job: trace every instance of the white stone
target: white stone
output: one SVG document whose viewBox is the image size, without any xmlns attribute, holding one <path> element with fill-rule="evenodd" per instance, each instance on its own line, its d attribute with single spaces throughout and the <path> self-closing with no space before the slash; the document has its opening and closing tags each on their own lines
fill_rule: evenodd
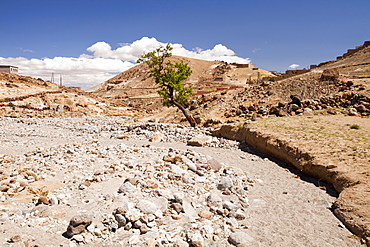
<svg viewBox="0 0 370 247">
<path fill-rule="evenodd" d="M 182 203 L 182 202 L 184 198 L 184 194 L 182 193 L 174 193 L 173 195 L 174 201 L 178 203 Z"/>
<path fill-rule="evenodd" d="M 193 246 L 197 247 L 201 247 L 205 246 L 204 240 L 202 236 L 199 232 L 197 232 L 190 238 L 192 239 L 190 239 Z"/>
<path fill-rule="evenodd" d="M 224 201 L 222 205 L 224 209 L 225 208 L 229 210 L 229 211 L 234 210 L 236 210 L 238 207 L 229 201 Z"/>
<path fill-rule="evenodd" d="M 197 167 L 196 164 L 195 164 L 191 161 L 189 160 L 184 163 L 188 166 L 189 170 L 194 171 L 194 172 L 197 171 Z"/>
<path fill-rule="evenodd" d="M 238 245 L 242 245 L 251 246 L 251 245 L 253 242 L 253 238 L 248 235 L 247 233 L 241 232 L 233 232 L 235 233 L 231 233 L 228 239 L 228 241 L 232 244 L 236 246 Z"/>
<path fill-rule="evenodd" d="M 154 214 L 157 218 L 163 218 L 163 212 L 160 210 L 156 210 Z"/>
<path fill-rule="evenodd" d="M 73 235 L 72 239 L 76 240 L 78 242 L 83 242 L 84 241 L 84 237 L 82 235 L 78 234 L 77 235 Z"/>
<path fill-rule="evenodd" d="M 224 190 L 229 189 L 233 186 L 233 182 L 231 178 L 230 177 L 226 177 L 218 184 L 217 188 L 220 190 Z"/>
<path fill-rule="evenodd" d="M 185 176 L 183 175 L 187 173 L 187 172 L 178 166 L 174 164 L 171 164 L 170 166 L 171 172 L 178 176 Z"/>
<path fill-rule="evenodd" d="M 214 232 L 214 228 L 210 225 L 205 225 L 201 227 L 201 231 L 205 234 L 203 235 L 207 235 L 209 236 L 213 234 Z"/>
<path fill-rule="evenodd" d="M 48 198 L 51 205 L 57 205 L 58 204 L 58 200 L 56 196 L 54 195 L 50 195 Z"/>
<path fill-rule="evenodd" d="M 182 203 L 183 209 L 184 211 L 187 216 L 192 217 L 198 217 L 198 215 L 196 211 L 192 205 L 191 204 L 191 203 L 186 200 L 183 200 L 183 205 Z"/>
<path fill-rule="evenodd" d="M 86 228 L 89 232 L 94 233 L 95 227 L 93 224 L 89 224 L 91 225 L 87 226 L 87 228 Z"/>
<path fill-rule="evenodd" d="M 131 202 L 127 202 L 123 204 L 122 208 L 126 210 L 127 211 L 131 210 L 131 209 L 135 208 L 135 204 Z"/>
<path fill-rule="evenodd" d="M 129 241 L 128 241 L 130 245 L 135 245 L 139 243 L 140 241 L 140 235 L 135 234 L 133 235 L 129 238 Z"/>
<path fill-rule="evenodd" d="M 127 220 L 131 222 L 135 222 L 135 221 L 139 220 L 142 215 L 138 209 L 134 208 L 126 212 L 125 216 Z"/>
<path fill-rule="evenodd" d="M 163 140 L 164 136 L 161 132 L 156 132 L 150 139 L 149 141 L 154 142 L 161 142 Z"/>
<path fill-rule="evenodd" d="M 217 208 L 222 206 L 222 200 L 218 195 L 214 193 L 210 193 L 206 200 L 207 201 L 207 205 L 210 207 L 215 207 Z"/>
<path fill-rule="evenodd" d="M 101 236 L 102 234 L 101 230 L 98 228 L 94 228 L 94 229 L 93 233 L 97 236 Z"/>
<path fill-rule="evenodd" d="M 136 206 L 139 209 L 144 213 L 147 214 L 154 214 L 158 209 L 157 205 L 154 203 L 148 200 L 139 200 Z"/>
<path fill-rule="evenodd" d="M 136 191 L 136 187 L 129 182 L 126 182 L 124 183 L 119 187 L 118 191 L 119 193 L 130 194 Z"/>
</svg>

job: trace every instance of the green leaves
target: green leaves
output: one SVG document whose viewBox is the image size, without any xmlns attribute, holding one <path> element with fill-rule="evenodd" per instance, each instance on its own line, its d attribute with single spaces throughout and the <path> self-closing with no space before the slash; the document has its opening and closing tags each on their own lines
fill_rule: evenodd
<svg viewBox="0 0 370 247">
<path fill-rule="evenodd" d="M 188 64 L 182 61 L 174 63 L 167 59 L 172 56 L 171 50 L 173 49 L 169 43 L 164 47 L 162 46 L 151 52 L 149 52 L 142 56 L 137 62 L 140 63 L 145 62 L 150 69 L 149 77 L 154 77 L 155 83 L 159 85 L 160 89 L 157 93 L 163 97 L 163 105 L 166 106 L 179 105 L 184 106 L 187 104 L 188 98 L 192 95 L 193 91 L 192 86 L 185 86 L 183 82 L 188 79 L 192 72 Z"/>
</svg>

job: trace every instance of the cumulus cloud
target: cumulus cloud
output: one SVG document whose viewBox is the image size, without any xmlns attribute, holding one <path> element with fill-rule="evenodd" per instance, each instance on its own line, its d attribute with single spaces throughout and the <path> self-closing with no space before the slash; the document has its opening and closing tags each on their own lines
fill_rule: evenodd
<svg viewBox="0 0 370 247">
<path fill-rule="evenodd" d="M 139 58 L 144 54 L 157 48 L 160 46 L 165 44 L 158 41 L 154 38 L 143 37 L 143 38 L 132 43 L 126 44 L 128 43 L 122 44 L 118 49 L 113 49 L 108 43 L 104 42 L 98 42 L 86 49 L 91 52 L 93 57 L 109 58 L 120 59 L 126 61 L 135 61 Z M 173 49 L 172 52 L 175 55 L 206 60 L 212 61 L 217 60 L 228 62 L 245 63 L 250 63 L 250 59 L 236 56 L 234 51 L 221 44 L 217 44 L 211 49 L 204 50 L 198 47 L 197 47 L 191 51 L 184 48 L 182 44 L 174 43 L 176 44 L 172 44 Z M 84 56 L 90 56 L 85 54 L 84 54 Z"/>
<path fill-rule="evenodd" d="M 298 68 L 299 67 L 301 66 L 297 64 L 293 64 L 289 66 L 289 68 L 294 69 Z"/>
<path fill-rule="evenodd" d="M 199 48 L 195 50 L 191 51 L 187 50 L 180 44 L 173 44 L 173 48 L 174 48 L 172 53 L 175 55 L 193 58 L 211 61 L 217 60 L 231 63 L 235 62 L 236 63 L 250 63 L 250 59 L 248 58 L 242 58 L 235 55 L 234 51 L 221 44 L 219 44 L 215 45 L 212 49 L 203 50 Z"/>
<path fill-rule="evenodd" d="M 46 80 L 50 80 L 53 72 L 58 83 L 59 75 L 62 75 L 64 85 L 69 86 L 81 86 L 83 90 L 103 82 L 117 74 L 126 70 L 136 65 L 136 61 L 144 54 L 157 48 L 161 45 L 165 45 L 154 38 L 144 37 L 131 43 L 122 43 L 117 49 L 113 49 L 109 43 L 103 41 L 97 42 L 86 49 L 87 53 L 75 58 L 71 57 L 60 57 L 36 59 L 37 58 L 28 59 L 23 57 L 11 58 L 13 57 L 5 58 L 0 57 L 0 64 L 7 64 L 19 67 L 19 74 L 32 76 Z M 172 44 L 173 48 L 172 53 L 175 55 L 212 61 L 216 60 L 228 62 L 245 63 L 250 63 L 250 59 L 236 56 L 235 52 L 221 44 L 217 44 L 211 49 L 206 49 L 196 48 L 190 51 L 186 49 L 180 44 Z"/>
<path fill-rule="evenodd" d="M 159 46 L 163 44 L 159 42 L 154 38 L 143 37 L 143 38 L 134 42 L 130 44 L 121 44 L 121 47 L 117 48 L 118 49 L 113 50 L 109 44 L 105 42 L 98 42 L 91 46 L 87 48 L 87 51 L 93 53 L 92 57 L 111 58 L 118 59 L 126 61 L 132 61 L 134 62 L 144 54 L 155 49 L 159 47 Z"/>
<path fill-rule="evenodd" d="M 50 80 L 53 72 L 55 76 L 55 82 L 59 83 L 60 74 L 62 77 L 63 85 L 70 86 L 80 86 L 84 89 L 86 89 L 103 82 L 116 74 L 126 70 L 134 66 L 135 64 L 130 62 L 117 59 L 95 58 L 87 58 L 81 57 L 77 58 L 67 57 L 60 57 L 37 59 L 29 59 L 22 57 L 12 58 L 14 57 L 4 58 L 0 57 L 0 64 L 7 64 L 19 67 L 19 74 L 31 76 L 37 78 L 41 78 L 45 80 Z"/>
</svg>

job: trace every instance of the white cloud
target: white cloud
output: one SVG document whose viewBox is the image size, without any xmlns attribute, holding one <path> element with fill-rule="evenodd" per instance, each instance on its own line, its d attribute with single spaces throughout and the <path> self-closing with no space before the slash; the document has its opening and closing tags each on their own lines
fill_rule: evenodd
<svg viewBox="0 0 370 247">
<path fill-rule="evenodd" d="M 34 53 L 34 51 L 29 49 L 26 49 L 22 51 L 27 52 Z"/>
<path fill-rule="evenodd" d="M 297 64 L 293 64 L 289 66 L 289 68 L 294 69 L 298 68 L 299 67 L 301 66 Z"/>
<path fill-rule="evenodd" d="M 93 57 L 111 58 L 124 60 L 125 61 L 132 61 L 134 62 L 144 54 L 155 49 L 159 47 L 159 46 L 163 44 L 159 42 L 154 38 L 143 37 L 143 38 L 132 43 L 127 44 L 121 44 L 121 47 L 117 48 L 116 50 L 112 50 L 111 46 L 105 42 L 98 42 L 91 46 L 87 48 L 87 51 L 93 53 Z"/>
<path fill-rule="evenodd" d="M 126 61 L 122 61 L 118 59 L 94 58 L 88 58 L 82 57 L 78 58 L 64 57 L 60 57 L 37 59 L 29 59 L 21 57 L 13 58 L 12 57 L 6 58 L 0 57 L 0 64 L 7 64 L 19 67 L 19 74 L 31 76 L 37 78 L 41 78 L 45 80 L 50 80 L 53 72 L 55 75 L 55 81 L 59 83 L 60 74 L 62 77 L 63 85 L 70 86 L 81 86 L 83 90 L 103 82 L 116 74 L 126 70 L 135 65 L 136 64 Z"/>
<path fill-rule="evenodd" d="M 18 48 L 22 51 L 25 52 L 35 53 L 33 50 L 29 49 Z"/>
<path fill-rule="evenodd" d="M 132 43 L 124 43 L 118 48 L 114 50 L 108 43 L 104 42 L 98 42 L 86 49 L 93 54 L 92 57 L 112 58 L 119 59 L 127 61 L 135 61 L 139 58 L 144 54 L 157 48 L 160 46 L 165 44 L 158 41 L 154 38 L 143 37 L 143 38 Z M 225 46 L 221 44 L 217 44 L 211 49 L 204 50 L 198 47 L 190 51 L 186 49 L 181 44 L 172 44 L 173 49 L 172 51 L 173 55 L 175 55 L 212 61 L 217 60 L 221 60 L 227 62 L 246 63 L 250 63 L 250 59 L 237 57 L 233 51 Z M 84 56 L 90 56 L 85 54 L 84 54 Z"/>
<path fill-rule="evenodd" d="M 144 37 L 131 43 L 121 43 L 117 49 L 112 49 L 111 45 L 103 41 L 98 42 L 94 44 L 86 49 L 90 54 L 81 54 L 78 58 L 68 57 L 60 57 L 36 59 L 37 58 L 29 59 L 23 57 L 11 58 L 13 57 L 5 58 L 0 57 L 0 64 L 7 64 L 19 67 L 19 74 L 32 76 L 37 78 L 39 77 L 45 80 L 50 80 L 53 72 L 58 82 L 60 73 L 63 79 L 63 84 L 67 86 L 81 86 L 83 90 L 103 82 L 112 77 L 116 74 L 124 71 L 136 65 L 136 60 L 144 54 L 157 48 L 161 45 L 165 45 L 154 38 Z M 172 53 L 175 55 L 212 61 L 217 60 L 228 62 L 245 63 L 250 63 L 250 59 L 236 56 L 234 51 L 221 44 L 217 44 L 211 49 L 204 50 L 198 47 L 190 51 L 186 49 L 180 44 L 172 44 L 173 48 Z"/>
<path fill-rule="evenodd" d="M 229 49 L 225 46 L 221 44 L 219 44 L 215 45 L 212 49 L 203 50 L 199 48 L 194 49 L 196 50 L 191 51 L 187 50 L 180 44 L 172 44 L 173 48 L 174 48 L 172 53 L 175 55 L 193 58 L 211 61 L 217 60 L 231 63 L 235 62 L 236 63 L 250 63 L 250 59 L 249 58 L 245 58 L 237 57 L 233 51 Z"/>
</svg>

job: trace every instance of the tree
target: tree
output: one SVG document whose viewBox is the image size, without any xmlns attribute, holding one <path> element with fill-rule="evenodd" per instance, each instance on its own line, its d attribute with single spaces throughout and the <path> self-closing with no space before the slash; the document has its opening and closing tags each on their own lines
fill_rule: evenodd
<svg viewBox="0 0 370 247">
<path fill-rule="evenodd" d="M 196 123 L 193 117 L 189 115 L 185 108 L 188 102 L 189 97 L 193 94 L 193 90 L 192 86 L 185 86 L 184 81 L 188 79 L 192 72 L 188 64 L 182 61 L 174 63 L 169 60 L 172 55 L 171 50 L 173 49 L 168 42 L 166 46 L 162 46 L 154 50 L 143 55 L 137 62 L 140 63 L 145 62 L 151 70 L 147 78 L 153 77 L 156 84 L 161 88 L 156 92 L 163 97 L 163 105 L 167 107 L 174 106 L 178 107 L 182 112 L 192 127 L 196 127 Z"/>
</svg>

